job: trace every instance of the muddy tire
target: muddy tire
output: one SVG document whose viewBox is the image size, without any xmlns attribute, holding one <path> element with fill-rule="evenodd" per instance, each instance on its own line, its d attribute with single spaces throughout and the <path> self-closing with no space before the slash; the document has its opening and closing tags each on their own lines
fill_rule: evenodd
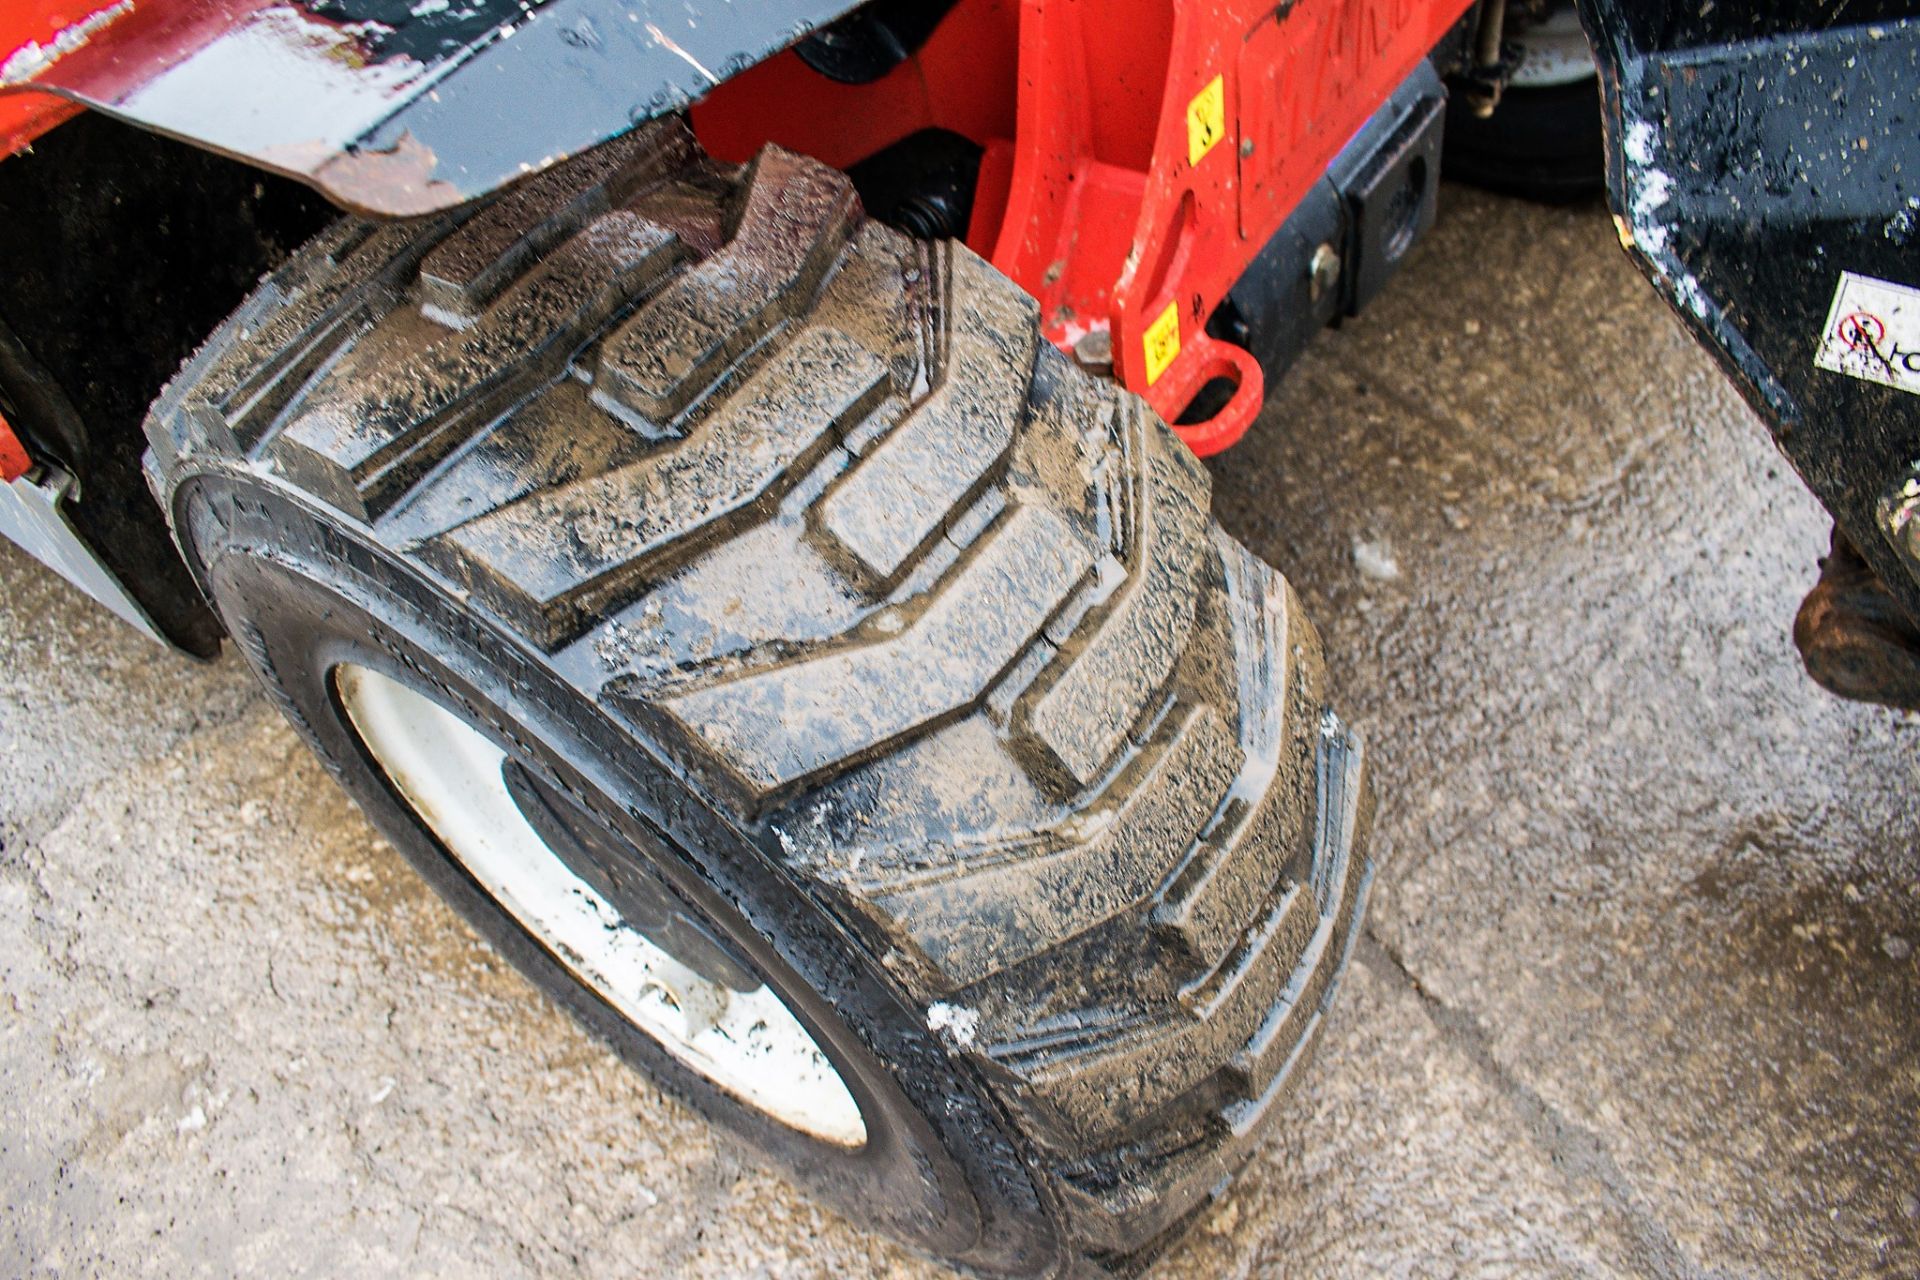
<svg viewBox="0 0 1920 1280">
<path fill-rule="evenodd" d="M 708 162 L 676 124 L 622 138 L 467 214 L 400 226 L 343 222 L 303 250 L 219 331 L 154 408 L 149 470 L 184 552 L 236 643 L 294 724 L 384 831 L 498 948 L 661 1086 L 758 1145 L 857 1221 L 983 1274 L 1030 1276 L 1138 1268 L 1198 1212 L 1277 1119 L 1353 942 L 1368 880 L 1369 794 L 1361 745 L 1326 707 L 1321 647 L 1288 585 L 1212 524 L 1207 473 L 1138 399 L 1074 369 L 1038 336 L 1035 303 L 960 245 L 918 243 L 865 219 L 842 175 L 775 149 L 741 170 Z M 510 789 L 566 867 L 627 914 L 611 932 L 658 939 L 677 959 L 778 999 L 858 1105 L 858 1141 L 807 1128 L 681 1054 L 480 866 L 382 740 L 363 690 L 393 687 L 390 703 L 463 724 Z"/>
</svg>

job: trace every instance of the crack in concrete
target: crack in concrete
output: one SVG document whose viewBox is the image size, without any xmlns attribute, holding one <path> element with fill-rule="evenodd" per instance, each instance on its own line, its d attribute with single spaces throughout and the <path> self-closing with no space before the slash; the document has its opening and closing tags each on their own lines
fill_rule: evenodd
<svg viewBox="0 0 1920 1280">
<path fill-rule="evenodd" d="M 1633 1256 L 1624 1260 L 1638 1274 L 1677 1280 L 1721 1280 L 1727 1273 L 1704 1269 L 1688 1258 L 1670 1231 L 1642 1202 L 1625 1174 L 1596 1133 L 1561 1112 L 1500 1062 L 1493 1052 L 1489 1034 L 1473 1016 L 1449 1005 L 1428 990 L 1399 954 L 1367 926 L 1358 949 L 1360 962 L 1377 976 L 1410 989 L 1445 1043 L 1464 1055 L 1495 1092 L 1513 1108 L 1529 1136 L 1544 1149 L 1551 1163 L 1571 1181 L 1595 1184 L 1604 1192 L 1608 1205 L 1620 1216 L 1631 1238 Z"/>
</svg>

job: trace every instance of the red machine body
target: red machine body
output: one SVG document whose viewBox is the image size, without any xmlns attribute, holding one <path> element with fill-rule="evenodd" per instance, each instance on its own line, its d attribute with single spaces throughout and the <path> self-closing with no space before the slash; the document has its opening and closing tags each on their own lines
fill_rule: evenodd
<svg viewBox="0 0 1920 1280">
<path fill-rule="evenodd" d="M 86 18 L 86 6 L 64 3 L 60 0 L 13 0 L 0 8 L 0 50 L 5 50 L 4 71 L 9 76 L 15 72 L 15 58 L 32 57 L 36 51 L 56 47 L 61 33 L 73 28 L 76 19 Z M 78 104 L 48 93 L 18 92 L 0 95 L 0 155 L 11 155 L 32 142 L 37 137 L 84 109 Z"/>
</svg>

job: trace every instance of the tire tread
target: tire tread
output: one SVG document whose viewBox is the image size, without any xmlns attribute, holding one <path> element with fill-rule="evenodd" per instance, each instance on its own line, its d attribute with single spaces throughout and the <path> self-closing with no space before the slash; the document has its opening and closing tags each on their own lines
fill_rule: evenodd
<svg viewBox="0 0 1920 1280">
<path fill-rule="evenodd" d="M 1070 366 L 1039 338 L 1037 304 L 962 245 L 918 245 L 865 220 L 845 176 L 771 147 L 741 171 L 708 162 L 678 124 L 649 128 L 557 167 L 469 215 L 398 227 L 342 222 L 268 281 L 175 381 L 149 422 L 161 488 L 198 465 L 246 466 L 357 522 L 542 653 L 804 880 L 924 1007 L 960 1005 L 977 1017 L 948 1048 L 974 1066 L 1032 1141 L 1032 1171 L 1067 1215 L 1083 1266 L 1122 1274 L 1141 1265 L 1202 1207 L 1273 1122 L 1333 991 L 1365 897 L 1371 803 L 1363 746 L 1327 709 L 1321 646 L 1290 588 L 1211 523 L 1208 474 L 1139 400 Z"/>
</svg>

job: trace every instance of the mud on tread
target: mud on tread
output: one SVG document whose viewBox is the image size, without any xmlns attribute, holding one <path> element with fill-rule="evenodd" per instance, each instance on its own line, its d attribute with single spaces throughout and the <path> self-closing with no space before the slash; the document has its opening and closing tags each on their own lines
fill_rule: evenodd
<svg viewBox="0 0 1920 1280">
<path fill-rule="evenodd" d="M 922 1008 L 964 1012 L 949 1040 L 1029 1138 L 1030 1171 L 1091 1264 L 1120 1273 L 1144 1264 L 1206 1201 L 1278 1116 L 1356 932 L 1367 882 L 1370 803 L 1362 746 L 1327 709 L 1320 643 L 1289 587 L 1211 523 L 1206 472 L 1139 400 L 1073 368 L 1038 336 L 1034 301 L 958 244 L 919 244 L 865 220 L 843 175 L 773 148 L 739 171 L 706 161 L 679 125 L 649 128 L 564 165 L 467 216 L 382 228 L 347 221 L 318 239 L 264 286 L 168 389 L 150 422 L 157 489 L 203 466 L 245 466 L 330 507 L 546 652 L 553 667 L 681 766 L 709 803 L 812 888 Z"/>
</svg>

